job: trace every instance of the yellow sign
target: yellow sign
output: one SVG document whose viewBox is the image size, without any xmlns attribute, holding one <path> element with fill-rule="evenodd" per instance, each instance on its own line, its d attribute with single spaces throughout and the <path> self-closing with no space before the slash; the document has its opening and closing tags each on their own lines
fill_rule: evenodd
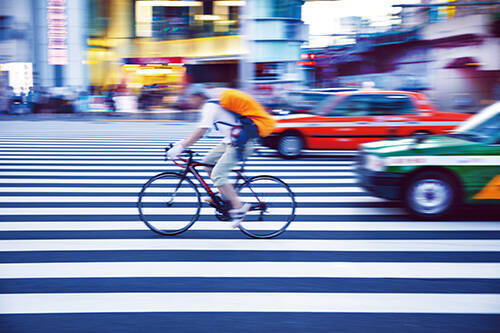
<svg viewBox="0 0 500 333">
<path fill-rule="evenodd" d="M 454 18 L 456 9 L 456 6 L 447 6 L 447 8 L 448 20 L 452 20 Z M 450 3 L 456 2 L 456 0 L 448 0 L 449 4 Z"/>
<path fill-rule="evenodd" d="M 480 192 L 473 197 L 475 199 L 500 199 L 500 175 L 498 175 L 492 179 Z"/>
</svg>

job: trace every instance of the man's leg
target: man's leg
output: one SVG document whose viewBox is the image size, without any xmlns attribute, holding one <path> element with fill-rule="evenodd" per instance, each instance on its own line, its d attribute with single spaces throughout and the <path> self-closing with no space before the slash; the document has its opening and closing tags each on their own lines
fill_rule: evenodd
<svg viewBox="0 0 500 333">
<path fill-rule="evenodd" d="M 206 167 L 205 170 L 210 178 L 211 178 L 213 167 L 214 166 L 225 152 L 226 148 L 226 144 L 220 144 L 216 146 L 211 150 L 211 151 L 204 156 L 201 162 L 205 164 L 213 165 L 212 166 L 212 167 Z"/>
<path fill-rule="evenodd" d="M 241 208 L 242 204 L 232 184 L 230 182 L 219 186 L 217 186 L 217 188 L 222 195 L 224 197 L 229 200 L 233 209 L 237 209 Z"/>
<path fill-rule="evenodd" d="M 209 174 L 215 186 L 223 197 L 227 199 L 230 203 L 232 208 L 236 209 L 241 207 L 241 202 L 233 186 L 228 178 L 229 174 L 233 168 L 237 165 L 238 161 L 236 156 L 235 149 L 229 145 L 226 145 L 224 152 L 215 165 L 211 170 Z"/>
<path fill-rule="evenodd" d="M 219 191 L 225 198 L 229 200 L 233 209 L 238 209 L 242 207 L 241 201 L 228 178 L 229 173 L 236 167 L 239 161 L 237 156 L 237 152 L 235 147 L 228 145 L 224 154 L 220 158 L 212 170 L 211 174 L 211 178 Z M 253 151 L 254 145 L 252 141 L 249 141 L 246 145 L 244 154 L 245 158 L 249 157 Z"/>
</svg>

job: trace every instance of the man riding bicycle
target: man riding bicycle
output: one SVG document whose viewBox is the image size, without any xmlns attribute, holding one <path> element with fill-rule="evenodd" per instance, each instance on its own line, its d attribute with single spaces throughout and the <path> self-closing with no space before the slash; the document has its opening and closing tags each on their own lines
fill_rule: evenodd
<svg viewBox="0 0 500 333">
<path fill-rule="evenodd" d="M 232 220 L 232 224 L 233 228 L 238 227 L 243 220 L 250 207 L 249 203 L 242 203 L 228 178 L 229 174 L 239 162 L 238 152 L 238 148 L 232 144 L 232 129 L 241 125 L 241 121 L 232 113 L 224 108 L 218 103 L 207 103 L 208 100 L 217 100 L 224 89 L 215 89 L 207 90 L 203 84 L 192 84 L 188 91 L 188 99 L 189 103 L 193 108 L 197 109 L 201 107 L 201 119 L 196 130 L 187 138 L 175 144 L 167 153 L 168 158 L 175 160 L 183 151 L 203 137 L 210 128 L 215 127 L 223 136 L 221 143 L 215 147 L 203 158 L 202 162 L 214 166 L 207 169 L 208 174 L 217 188 L 222 197 L 230 203 L 232 208 L 229 212 Z M 246 159 L 253 153 L 254 143 L 255 139 L 249 139 L 245 144 L 243 148 L 243 158 Z"/>
</svg>

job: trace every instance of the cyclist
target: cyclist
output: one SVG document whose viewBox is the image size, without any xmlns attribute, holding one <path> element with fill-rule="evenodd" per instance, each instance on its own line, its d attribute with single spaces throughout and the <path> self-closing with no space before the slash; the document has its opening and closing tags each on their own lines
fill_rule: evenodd
<svg viewBox="0 0 500 333">
<path fill-rule="evenodd" d="M 210 128 L 216 127 L 223 136 L 222 142 L 215 147 L 203 158 L 202 162 L 214 166 L 207 169 L 208 174 L 217 188 L 222 197 L 229 201 L 232 208 L 229 212 L 232 220 L 232 224 L 233 228 L 238 227 L 243 220 L 250 207 L 249 203 L 242 203 L 228 177 L 232 169 L 238 164 L 239 160 L 236 147 L 231 144 L 231 131 L 235 126 L 239 126 L 242 124 L 233 114 L 226 110 L 217 103 L 205 103 L 210 99 L 217 99 L 224 89 L 217 88 L 208 90 L 203 84 L 192 84 L 188 90 L 188 102 L 193 108 L 197 109 L 201 107 L 201 119 L 196 130 L 187 138 L 176 143 L 167 153 L 168 158 L 175 159 L 186 149 L 205 135 Z M 254 140 L 248 140 L 244 148 L 244 158 L 248 158 L 253 152 L 254 144 Z"/>
</svg>

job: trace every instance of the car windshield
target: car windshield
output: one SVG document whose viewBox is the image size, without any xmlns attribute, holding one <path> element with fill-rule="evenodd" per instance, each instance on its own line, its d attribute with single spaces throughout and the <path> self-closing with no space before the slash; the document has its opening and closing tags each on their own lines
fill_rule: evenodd
<svg viewBox="0 0 500 333">
<path fill-rule="evenodd" d="M 316 115 L 320 115 L 320 114 L 324 113 L 325 108 L 326 108 L 334 103 L 340 96 L 341 95 L 331 95 L 320 102 L 312 109 L 309 112 Z"/>
<path fill-rule="evenodd" d="M 461 126 L 452 133 L 453 136 L 463 138 L 469 140 L 481 142 L 488 141 L 491 137 L 496 138 L 500 137 L 500 102 L 498 102 L 490 106 L 489 106 L 468 120 Z"/>
</svg>

